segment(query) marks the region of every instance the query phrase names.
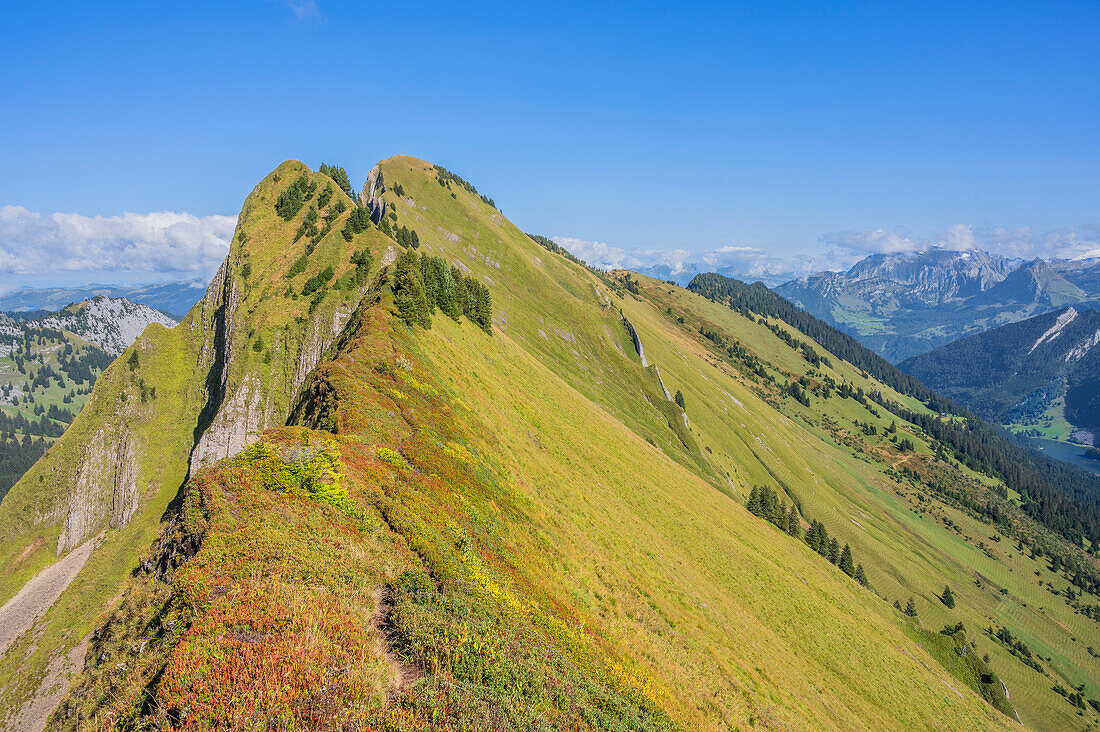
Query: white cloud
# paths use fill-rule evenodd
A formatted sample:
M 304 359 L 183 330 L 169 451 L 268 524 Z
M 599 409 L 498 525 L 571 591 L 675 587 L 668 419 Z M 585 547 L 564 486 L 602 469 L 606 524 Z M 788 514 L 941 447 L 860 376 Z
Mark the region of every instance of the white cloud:
M 896 232 L 892 232 L 881 229 L 874 230 L 860 231 L 833 232 L 822 235 L 819 240 L 829 250 L 839 250 L 853 254 L 864 255 L 876 253 L 893 253 L 917 251 L 927 245 Z
M 761 279 L 772 282 L 784 281 L 815 266 L 822 266 L 820 260 L 799 256 L 779 256 L 762 248 L 739 245 L 725 245 L 718 248 L 693 252 L 685 249 L 645 249 L 629 250 L 600 242 L 555 235 L 552 240 L 592 266 L 604 269 L 624 268 L 648 272 L 658 269 L 673 277 L 709 271 L 718 271 L 748 279 Z
M 1011 256 L 1032 259 L 1036 257 L 1066 259 L 1079 259 L 1100 256 L 1100 225 L 1061 228 L 1037 234 L 1029 227 L 1023 227 L 1012 230 L 995 227 L 989 227 L 979 230 L 977 235 L 980 246 Z
M 1028 227 L 1012 229 L 966 223 L 961 223 L 946 228 L 933 236 L 919 236 L 896 230 L 877 229 L 826 233 L 819 238 L 819 247 L 813 252 L 781 253 L 758 247 L 730 245 L 703 251 L 643 249 L 634 250 L 572 237 L 555 236 L 553 240 L 591 265 L 604 269 L 627 268 L 661 276 L 679 277 L 699 272 L 714 271 L 748 280 L 760 279 L 770 284 L 824 270 L 844 270 L 870 254 L 889 254 L 915 252 L 937 247 L 955 251 L 984 250 L 1012 258 L 1077 259 L 1100 256 L 1100 225 L 1064 228 L 1038 234 Z
M 279 2 L 292 12 L 299 21 L 318 22 L 323 18 L 320 11 L 314 0 L 279 0 Z
M 914 252 L 936 247 L 952 251 L 982 250 L 1012 258 L 1076 259 L 1100 256 L 1100 226 L 1069 227 L 1036 234 L 1029 226 L 1012 229 L 985 224 L 977 226 L 971 223 L 960 223 L 948 227 L 934 236 L 914 237 L 881 229 L 862 231 L 835 232 L 822 235 L 819 240 L 831 258 L 846 266 L 869 254 Z
M 953 251 L 968 251 L 982 248 L 979 243 L 972 224 L 956 224 L 946 229 L 942 236 L 942 242 L 938 244 L 943 248 Z
M 613 269 L 625 267 L 636 266 L 635 258 L 624 249 L 613 247 L 601 242 L 584 240 L 571 237 L 555 236 L 550 238 L 556 243 L 592 266 L 602 269 Z
M 83 273 L 126 272 L 163 275 L 179 278 L 210 277 L 226 256 L 236 223 L 236 217 L 228 216 L 199 217 L 183 212 L 128 213 L 110 217 L 92 217 L 60 212 L 44 215 L 16 205 L 0 206 L 0 276 L 47 275 L 55 273 Z

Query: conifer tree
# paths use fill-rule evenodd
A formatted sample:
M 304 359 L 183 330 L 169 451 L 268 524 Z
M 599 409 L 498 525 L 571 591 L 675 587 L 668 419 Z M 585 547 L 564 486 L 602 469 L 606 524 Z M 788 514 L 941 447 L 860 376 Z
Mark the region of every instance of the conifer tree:
M 451 277 L 454 283 L 454 297 L 457 309 L 460 315 L 463 313 L 464 307 L 467 297 L 466 284 L 461 272 L 456 265 L 452 264 L 450 268 Z
M 476 316 L 475 321 L 481 326 L 482 330 L 491 335 L 492 313 L 492 301 L 490 292 L 487 286 L 479 282 L 478 284 Z
M 830 540 L 828 550 L 828 558 L 834 565 L 838 563 L 840 554 L 839 543 L 835 537 Z
M 419 258 L 421 280 L 424 290 L 425 298 L 427 302 L 429 314 L 434 315 L 436 306 L 438 305 L 440 299 L 439 284 L 435 276 L 435 269 L 432 261 L 434 258 L 426 254 Z
M 799 538 L 801 531 L 797 512 L 794 504 L 792 504 L 788 513 L 786 530 L 788 534 L 796 538 Z
M 338 166 L 330 166 L 323 162 L 319 167 L 319 172 L 329 176 L 340 188 L 345 194 L 354 199 L 355 194 L 345 169 Z
M 868 580 L 866 575 L 862 564 L 859 564 L 856 569 L 855 578 L 859 584 L 865 587 L 869 586 Z
M 464 299 L 460 301 L 463 313 L 469 320 L 474 321 L 477 305 L 477 289 L 478 283 L 476 279 L 471 276 L 464 275 L 462 279 L 463 283 L 463 291 L 465 295 Z
M 425 328 L 431 328 L 430 308 L 420 278 L 419 258 L 414 250 L 406 250 L 395 263 L 393 286 L 395 303 L 402 318 L 410 325 L 420 325 Z
M 746 505 L 747 509 L 753 514 L 759 516 L 760 514 L 760 488 L 754 485 L 751 490 L 749 499 Z
M 827 533 L 822 523 L 814 518 L 805 538 L 810 547 L 823 556 L 827 556 L 828 544 Z
M 674 402 L 682 409 L 686 411 L 685 401 L 681 390 L 677 389 L 674 398 Z
M 778 527 L 782 527 L 785 532 L 786 518 L 787 511 L 785 501 L 780 502 L 776 494 L 772 492 L 772 500 L 770 501 L 768 519 Z
M 910 617 L 917 617 L 917 611 L 913 597 L 910 597 L 906 606 L 905 610 L 905 614 Z
M 843 572 L 849 576 L 854 576 L 855 570 L 852 554 L 850 547 L 846 542 L 840 556 L 838 562 L 838 566 Z
M 941 596 L 941 600 L 947 608 L 952 609 L 955 607 L 955 597 L 949 586 L 945 585 L 944 590 Z

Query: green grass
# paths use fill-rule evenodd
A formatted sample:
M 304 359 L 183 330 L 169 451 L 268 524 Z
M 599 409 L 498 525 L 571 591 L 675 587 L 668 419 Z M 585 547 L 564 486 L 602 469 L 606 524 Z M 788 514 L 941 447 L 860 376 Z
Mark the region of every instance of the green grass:
M 964 620 L 972 630 L 986 626 L 1003 603 L 1013 604 L 1027 585 L 1020 569 L 1007 574 L 1008 600 L 996 590 L 976 591 L 972 565 L 989 572 L 1004 563 L 991 561 L 976 545 L 996 532 L 926 495 L 936 510 L 919 514 L 921 490 L 887 476 L 883 470 L 900 460 L 928 459 L 934 451 L 925 439 L 908 432 L 918 448 L 914 456 L 898 456 L 880 435 L 892 418 L 879 407 L 880 418 L 852 400 L 814 398 L 810 409 L 765 393 L 709 350 L 693 325 L 702 319 L 745 344 L 776 372 L 807 373 L 808 363 L 765 328 L 679 288 L 643 278 L 643 297 L 611 292 L 598 277 L 578 270 L 508 230 L 474 214 L 482 203 L 457 197 L 466 214 L 456 215 L 432 180 L 421 187 L 415 180 L 416 162 L 398 157 L 384 164 L 387 178 L 400 181 L 417 208 L 398 202 L 399 221 L 418 229 L 424 244 L 495 282 L 494 299 L 507 318 L 499 330 L 595 403 L 674 458 L 678 440 L 645 401 L 646 387 L 626 387 L 622 356 L 633 352 L 627 336 L 616 323 L 621 306 L 639 331 L 650 362 L 658 364 L 669 390 L 682 389 L 687 399 L 692 434 L 712 469 L 709 475 L 683 455 L 676 461 L 730 494 L 726 474 L 742 501 L 751 485 L 764 482 L 785 484 L 802 505 L 805 515 L 824 520 L 831 533 L 852 544 L 857 560 L 864 563 L 876 589 L 891 600 L 914 595 L 926 624 Z M 1033 672 L 989 644 L 994 666 L 1021 700 L 1021 715 L 1038 727 L 1060 728 L 1075 722 L 1076 713 Z M 1097 643 L 1096 626 L 1063 603 L 1039 623 L 1051 646 L 1064 648 L 1085 664 L 1069 673 L 1077 683 L 1095 677 L 1097 670 L 1084 648 Z M 879 425 L 878 452 L 860 439 L 854 447 L 838 446 L 822 415 L 851 432 L 854 419 Z M 863 376 L 848 364 L 833 358 L 833 367 L 818 370 L 881 392 L 911 409 L 928 412 L 923 405 Z M 529 292 L 558 292 L 562 269 L 574 271 L 559 300 L 589 303 L 554 321 L 559 304 L 520 295 Z M 964 590 L 968 598 L 950 615 L 934 597 L 946 583 Z M 979 491 L 997 482 L 956 464 L 952 471 Z M 575 355 L 550 327 L 569 331 L 579 344 Z M 688 315 L 688 326 L 677 326 L 664 308 Z M 586 367 L 588 376 L 576 384 L 577 363 Z M 965 528 L 961 536 L 947 526 L 947 520 Z M 584 360 L 586 353 L 609 353 L 613 355 Z M 599 307 L 609 296 L 612 308 Z M 497 243 L 490 253 L 485 241 Z
M 645 319 L 631 311 L 631 320 L 642 330 L 649 357 L 661 365 L 671 388 L 682 388 L 697 407 L 689 410 L 697 430 L 738 436 L 750 453 L 729 454 L 730 462 L 740 468 L 745 486 L 763 479 L 761 470 L 748 468 L 754 461 L 792 490 L 807 515 L 823 520 L 831 533 L 852 544 L 858 562 L 863 560 L 875 588 L 891 600 L 915 595 L 923 621 L 933 628 L 963 620 L 974 631 L 1001 617 L 1009 627 L 1040 634 L 1044 654 L 1053 656 L 1052 671 L 1063 674 L 1075 684 L 1097 678 L 1096 660 L 1085 651 L 1099 639 L 1095 622 L 1076 614 L 1062 599 L 1034 594 L 1034 571 L 1065 588 L 1066 578 L 1054 578 L 1044 567 L 1011 551 L 1000 551 L 998 560 L 989 559 L 976 545 L 998 546 L 991 538 L 999 532 L 933 500 L 934 512 L 914 513 L 920 489 L 884 477 L 880 461 L 864 462 L 854 451 L 839 452 L 827 435 L 806 425 L 793 432 L 765 406 L 728 387 L 722 387 L 746 406 L 738 409 L 711 384 L 718 369 L 691 368 L 682 358 L 682 352 L 701 340 L 687 328 L 680 343 L 655 334 L 645 340 Z M 1048 729 L 1076 725 L 1077 714 L 1062 698 L 1049 690 L 1055 679 L 1040 676 L 990 643 L 983 642 L 983 650 L 992 653 L 994 669 L 1006 680 L 1022 718 L 1031 725 Z M 773 358 L 785 368 L 805 372 L 809 365 L 775 352 L 787 346 L 766 332 L 752 334 L 753 325 L 730 311 L 705 315 L 713 322 L 734 319 L 728 330 L 750 344 L 764 357 Z M 794 418 L 811 421 L 826 413 L 842 425 L 854 418 L 877 423 L 860 404 L 835 398 L 815 401 L 809 411 L 789 400 L 782 408 Z M 966 588 L 966 599 L 949 612 L 935 598 L 945 584 Z M 995 481 L 962 468 L 958 477 L 989 486 Z M 946 517 L 962 528 L 961 534 L 948 530 L 932 513 Z M 996 586 L 974 587 L 976 574 L 994 579 Z M 1045 608 L 1042 614 L 1022 608 L 1024 602 Z M 842 365 L 841 373 L 854 381 L 860 376 Z M 926 456 L 932 451 L 917 438 L 918 452 Z M 654 284 L 651 291 L 668 291 L 668 286 Z M 805 439 L 807 429 L 821 440 Z M 722 414 L 707 414 L 717 404 Z M 672 371 L 677 358 L 685 367 Z M 1007 596 L 999 594 L 1000 586 L 1010 590 Z M 767 447 L 754 442 L 759 435 Z

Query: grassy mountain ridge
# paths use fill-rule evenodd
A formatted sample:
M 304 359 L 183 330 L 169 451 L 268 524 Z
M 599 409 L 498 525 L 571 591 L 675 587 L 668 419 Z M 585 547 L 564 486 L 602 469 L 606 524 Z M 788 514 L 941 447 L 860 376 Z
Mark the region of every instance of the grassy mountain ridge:
M 263 428 L 266 420 L 284 421 L 294 382 L 302 380 L 334 335 L 361 285 L 344 289 L 328 287 L 310 299 L 301 297 L 299 287 L 328 261 L 341 263 L 341 275 L 349 268 L 350 252 L 386 239 L 377 232 L 365 232 L 346 242 L 339 229 L 355 206 L 332 185 L 329 210 L 341 200 L 345 209 L 315 246 L 316 256 L 302 273 L 286 278 L 296 254 L 290 243 L 308 210 L 285 222 L 271 209 L 278 192 L 299 175 L 311 176 L 321 192 L 331 181 L 289 160 L 262 181 L 245 201 L 228 258 L 203 298 L 178 327 L 169 330 L 154 324 L 100 376 L 92 397 L 64 435 L 0 502 L 0 598 L 7 600 L 35 573 L 85 541 L 107 538 L 82 572 L 43 619 L 45 634 L 13 646 L 0 664 L 0 703 L 11 710 L 33 695 L 49 659 L 60 649 L 72 648 L 91 628 L 105 601 L 114 595 L 140 554 L 157 535 L 162 517 L 188 476 L 195 448 L 204 444 L 206 457 L 226 452 Z M 265 272 L 265 289 L 254 288 L 255 273 Z M 273 387 L 259 400 L 257 384 Z M 256 351 L 261 336 L 270 344 Z
M 90 565 L 41 622 L 46 631 L 28 663 L 8 652 L 0 673 L 27 679 L 1 700 L 10 708 L 48 644 L 74 643 L 92 620 L 73 622 L 74 588 L 99 601 L 119 595 L 97 624 L 85 670 L 52 721 L 57 726 L 85 728 L 96 718 L 136 729 L 145 720 L 180 729 L 226 718 L 243 726 L 273 723 L 296 729 L 343 721 L 384 728 L 745 728 L 999 728 L 1016 724 L 985 701 L 976 664 L 945 670 L 956 651 L 935 631 L 959 621 L 1005 683 L 1025 724 L 1052 730 L 1089 722 L 1050 686 L 1083 683 L 1088 697 L 1099 668 L 1085 646 L 1100 644 L 1094 621 L 1043 586 L 1066 585 L 1062 572 L 1000 542 L 1022 516 L 994 528 L 969 506 L 943 499 L 946 482 L 982 503 L 999 501 L 993 480 L 936 455 L 935 440 L 858 395 L 873 389 L 915 411 L 925 406 L 822 350 L 816 362 L 791 339 L 811 339 L 778 317 L 747 316 L 678 287 L 625 273 L 599 273 L 544 248 L 509 222 L 471 185 L 421 160 L 400 156 L 380 163 L 386 211 L 381 223 L 344 240 L 339 220 L 295 272 L 309 241 L 294 237 L 309 216 L 308 201 L 286 222 L 273 209 L 303 173 L 321 189 L 324 178 L 285 163 L 249 196 L 224 276 L 181 327 L 197 340 L 167 357 L 190 368 L 190 436 L 165 452 L 191 480 L 170 511 L 154 502 L 125 528 L 110 529 Z M 411 228 L 423 254 L 440 257 L 490 287 L 493 303 L 493 335 L 436 311 L 429 329 L 402 324 L 392 290 L 392 268 L 372 268 L 371 287 L 325 290 L 316 306 L 305 285 L 332 266 L 331 283 L 354 272 L 352 254 L 367 246 L 376 265 L 389 262 Z M 796 511 L 800 532 L 816 520 L 867 569 L 870 590 L 795 536 L 747 512 L 741 504 L 755 485 L 773 486 Z M 139 378 L 160 382 L 143 350 L 133 372 L 122 355 L 94 399 L 108 400 Z M 983 629 L 1008 629 L 1042 657 L 1030 667 Z M 317 332 L 316 362 L 303 372 L 296 345 Z M 211 425 L 210 451 L 204 468 L 191 451 Z M 888 602 L 911 597 L 918 615 L 908 619 Z M 938 599 L 946 582 L 959 596 L 953 610 Z M 119 571 L 104 574 L 101 558 L 112 552 Z M 632 331 L 647 354 L 643 367 Z

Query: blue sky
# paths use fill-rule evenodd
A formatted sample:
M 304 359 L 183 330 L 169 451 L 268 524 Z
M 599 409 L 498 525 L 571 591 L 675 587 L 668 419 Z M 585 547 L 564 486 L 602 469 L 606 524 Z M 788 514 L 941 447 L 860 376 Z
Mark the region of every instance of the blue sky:
M 21 4 L 7 9 L 0 30 L 0 140 L 0 286 L 59 277 L 57 269 L 26 261 L 56 247 L 69 279 L 110 271 L 123 278 L 202 275 L 218 257 L 217 244 L 253 184 L 285 158 L 339 163 L 359 182 L 378 159 L 403 152 L 441 163 L 477 184 L 523 229 L 561 237 L 593 258 L 728 255 L 771 268 L 839 266 L 868 251 L 915 248 L 934 243 L 985 246 L 1016 254 L 1079 255 L 1100 243 L 1100 5 L 1093 3 L 587 3 L 387 3 L 255 0 L 247 2 Z M 173 235 L 141 242 L 140 271 L 130 254 L 156 211 L 186 218 Z

